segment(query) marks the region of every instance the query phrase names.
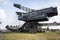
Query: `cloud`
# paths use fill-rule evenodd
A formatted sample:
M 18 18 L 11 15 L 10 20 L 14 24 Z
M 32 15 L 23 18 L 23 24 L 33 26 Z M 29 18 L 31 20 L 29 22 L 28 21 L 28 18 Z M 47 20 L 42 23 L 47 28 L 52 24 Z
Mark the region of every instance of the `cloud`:
M 6 14 L 4 10 L 2 9 L 0 9 L 0 19 L 4 20 L 5 18 L 6 20 Z
M 0 0 L 0 3 L 11 1 L 9 0 Z
M 11 0 L 0 0 L 0 4 L 6 4 Z

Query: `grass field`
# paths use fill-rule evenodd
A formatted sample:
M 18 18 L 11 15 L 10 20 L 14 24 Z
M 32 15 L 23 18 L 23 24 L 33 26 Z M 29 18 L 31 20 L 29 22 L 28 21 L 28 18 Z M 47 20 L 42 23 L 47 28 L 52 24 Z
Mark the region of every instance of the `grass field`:
M 60 40 L 60 32 L 49 32 L 47 33 L 38 33 L 34 34 L 24 33 L 5 33 L 4 36 L 4 40 Z

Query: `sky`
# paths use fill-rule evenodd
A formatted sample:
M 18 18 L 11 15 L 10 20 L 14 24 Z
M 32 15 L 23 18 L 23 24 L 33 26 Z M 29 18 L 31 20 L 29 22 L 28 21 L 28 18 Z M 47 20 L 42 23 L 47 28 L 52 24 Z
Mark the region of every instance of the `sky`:
M 0 25 L 0 29 L 6 29 L 5 26 L 8 25 L 14 25 L 12 26 L 17 25 L 23 26 L 22 25 L 26 22 L 24 22 L 20 20 L 18 20 L 18 16 L 16 14 L 17 11 L 21 11 L 26 12 L 15 7 L 14 6 L 13 4 L 16 3 L 17 4 L 21 4 L 23 6 L 28 7 L 33 9 L 37 9 L 37 10 L 46 8 L 51 7 L 57 7 L 58 13 L 58 15 L 53 17 L 48 20 L 50 21 L 45 21 L 49 23 L 49 22 L 53 22 L 52 23 L 56 21 L 56 22 L 60 22 L 60 0 L 0 0 L 0 22 L 2 22 Z M 60 28 L 58 25 L 58 27 L 55 26 L 53 27 L 50 28 Z

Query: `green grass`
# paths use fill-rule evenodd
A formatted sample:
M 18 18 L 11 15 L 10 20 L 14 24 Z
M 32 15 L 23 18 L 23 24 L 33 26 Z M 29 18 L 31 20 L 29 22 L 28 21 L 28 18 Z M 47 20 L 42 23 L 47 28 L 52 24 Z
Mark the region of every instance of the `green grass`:
M 34 34 L 24 33 L 5 33 L 4 36 L 4 40 L 60 40 L 60 32 L 49 32 L 47 33 L 38 33 Z

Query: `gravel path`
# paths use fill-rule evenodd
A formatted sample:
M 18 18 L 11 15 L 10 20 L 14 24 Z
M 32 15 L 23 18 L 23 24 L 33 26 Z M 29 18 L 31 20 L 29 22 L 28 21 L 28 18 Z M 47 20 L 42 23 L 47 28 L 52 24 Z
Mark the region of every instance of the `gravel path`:
M 4 40 L 4 36 L 3 33 L 0 33 L 0 40 Z

